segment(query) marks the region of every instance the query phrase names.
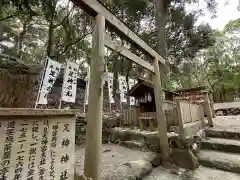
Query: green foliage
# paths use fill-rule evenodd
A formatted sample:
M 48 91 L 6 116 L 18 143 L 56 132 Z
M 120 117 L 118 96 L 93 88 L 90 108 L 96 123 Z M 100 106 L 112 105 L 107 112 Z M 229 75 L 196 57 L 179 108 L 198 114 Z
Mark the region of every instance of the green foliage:
M 0 8 L 0 54 L 8 55 L 16 59 L 20 59 L 28 64 L 43 63 L 46 55 L 50 55 L 57 60 L 63 62 L 67 60 L 79 62 L 78 63 L 83 72 L 85 72 L 85 63 L 90 63 L 90 45 L 89 40 L 86 39 L 86 36 L 91 33 L 91 23 L 88 16 L 81 10 L 74 7 L 70 1 L 64 2 L 60 0 L 22 0 L 20 1 L 12 0 L 10 1 L 1 1 L 2 5 Z
M 240 33 L 240 18 L 237 19 L 229 21 L 227 25 L 225 26 L 224 31 L 226 33 L 235 34 L 236 33 Z
M 85 63 L 90 64 L 91 50 L 90 36 L 92 27 L 90 17 L 80 9 L 76 8 L 68 1 L 64 3 L 59 0 L 12 0 L 10 1 L 1 1 L 0 12 L 0 49 L 1 53 L 18 58 L 29 64 L 38 63 L 42 63 L 46 55 L 50 55 L 57 60 L 61 62 L 69 60 L 78 62 L 83 76 L 86 75 Z M 167 49 L 167 59 L 170 63 L 172 71 L 168 74 L 168 89 L 174 89 L 180 87 L 190 87 L 208 85 L 214 90 L 227 90 L 238 89 L 240 86 L 240 74 L 238 70 L 240 66 L 240 51 L 239 42 L 230 37 L 226 39 L 226 35 L 239 33 L 240 19 L 230 21 L 226 26 L 223 32 L 212 30 L 208 24 L 195 25 L 197 20 L 202 12 L 201 8 L 193 12 L 186 12 L 185 7 L 187 3 L 198 3 L 198 0 L 187 0 L 183 1 L 175 0 L 162 1 L 166 12 L 165 29 Z M 156 50 L 159 42 L 159 28 L 156 24 L 156 14 L 157 10 L 154 1 L 144 0 L 102 0 L 113 13 L 124 22 L 144 40 Z M 115 73 L 119 72 L 128 76 L 133 76 L 136 78 L 140 75 L 147 75 L 146 71 L 129 61 L 121 57 L 115 52 L 108 51 L 105 58 L 108 63 L 108 70 Z M 122 38 L 120 41 L 126 47 L 146 61 L 151 61 L 151 58 L 133 45 L 128 43 Z M 216 0 L 205 0 L 207 6 L 214 16 L 216 4 Z M 117 40 L 121 39 L 115 33 L 110 33 L 112 38 Z M 12 47 L 4 45 L 2 42 L 7 42 L 12 43 Z

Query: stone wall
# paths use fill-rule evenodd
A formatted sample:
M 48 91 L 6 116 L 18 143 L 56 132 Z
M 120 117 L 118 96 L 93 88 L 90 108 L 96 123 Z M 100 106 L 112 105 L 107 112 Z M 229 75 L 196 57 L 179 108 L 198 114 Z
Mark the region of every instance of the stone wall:
M 115 113 L 109 114 L 104 114 L 103 117 L 102 134 L 102 143 L 108 143 L 110 138 L 110 132 L 111 128 L 118 126 L 120 123 L 120 113 L 116 111 L 113 112 Z M 75 139 L 75 143 L 80 146 L 84 146 L 86 141 L 86 136 L 87 122 L 85 117 L 83 116 L 78 116 L 77 120 L 76 121 L 76 130 Z
M 27 108 L 32 96 L 32 88 L 34 85 L 37 76 L 28 74 L 13 74 L 4 69 L 0 69 L 0 85 L 1 83 L 0 92 L 0 107 L 11 108 Z
M 215 110 L 215 114 L 218 116 L 226 116 L 239 115 L 240 113 L 240 108 L 222 108 L 224 109 L 219 109 Z

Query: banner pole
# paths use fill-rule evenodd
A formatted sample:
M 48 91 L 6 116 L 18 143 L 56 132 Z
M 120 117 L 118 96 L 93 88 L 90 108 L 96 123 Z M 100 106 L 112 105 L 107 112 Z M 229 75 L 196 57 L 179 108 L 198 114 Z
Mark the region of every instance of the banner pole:
M 59 105 L 58 109 L 61 109 L 62 102 L 60 97 Z
M 61 109 L 62 104 L 62 100 L 61 100 L 63 93 L 62 95 L 63 91 L 64 83 L 65 78 L 64 80 L 65 76 L 65 74 L 67 70 L 66 71 L 67 67 L 67 63 L 66 62 L 65 67 L 62 68 L 64 68 L 64 72 L 62 85 L 61 92 L 59 100 L 59 105 L 58 109 Z
M 41 75 L 40 85 L 38 91 L 37 98 L 35 104 L 35 110 L 37 107 L 40 95 L 41 89 L 43 84 L 44 76 L 45 78 L 46 69 L 48 62 L 49 57 L 48 59 L 47 57 L 44 63 L 44 68 Z

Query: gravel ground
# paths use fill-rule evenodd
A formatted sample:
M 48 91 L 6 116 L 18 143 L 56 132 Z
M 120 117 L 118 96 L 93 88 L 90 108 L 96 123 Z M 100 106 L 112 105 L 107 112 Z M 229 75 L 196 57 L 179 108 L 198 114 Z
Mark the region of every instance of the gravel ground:
M 215 118 L 214 119 L 214 128 L 224 129 L 229 130 L 240 130 L 240 115 L 236 116 L 218 116 Z
M 181 175 L 177 175 L 173 174 L 168 170 L 162 168 L 161 166 L 157 168 L 153 169 L 152 173 L 144 178 L 144 180 L 228 180 L 240 180 L 240 174 L 236 174 L 219 170 L 212 169 L 210 168 L 200 167 L 194 171 L 183 171 Z M 102 146 L 102 154 L 101 175 L 102 179 L 105 179 L 107 175 L 112 173 L 121 165 L 128 161 L 141 160 L 146 154 L 146 152 L 140 152 L 142 151 L 128 149 L 117 145 L 106 144 Z M 236 130 L 240 131 L 240 116 L 219 116 L 214 119 L 215 128 L 230 130 Z M 81 174 L 83 173 L 84 159 L 84 148 L 76 146 L 76 169 L 77 173 Z
M 147 176 L 142 180 L 240 180 L 240 174 L 236 174 L 219 170 L 204 167 L 200 167 L 194 171 L 186 171 L 182 170 L 180 175 L 173 174 L 168 170 L 161 167 L 157 167 Z M 101 175 L 101 179 L 105 179 L 107 175 L 112 173 L 121 165 L 128 161 L 138 160 L 143 159 L 147 152 L 141 152 L 141 151 L 129 149 L 115 145 L 107 144 L 102 146 L 102 154 Z M 84 158 L 84 148 L 76 146 L 76 170 L 78 174 L 83 174 Z
M 143 159 L 143 158 L 146 153 L 147 152 L 143 152 L 136 150 L 128 149 L 120 146 L 109 144 L 107 144 L 102 146 L 102 154 L 101 175 L 102 179 L 105 179 L 107 175 L 113 173 L 116 169 L 118 167 L 128 161 L 133 161 Z M 76 146 L 76 170 L 78 174 L 83 174 L 84 160 L 85 149 L 80 147 Z
M 146 176 L 143 180 L 238 180 L 240 179 L 240 175 L 232 173 L 214 169 L 202 167 L 200 167 L 194 171 L 184 171 L 180 174 L 182 175 L 177 175 L 170 173 L 170 171 L 165 169 L 161 167 L 158 167 L 154 169 L 150 175 Z

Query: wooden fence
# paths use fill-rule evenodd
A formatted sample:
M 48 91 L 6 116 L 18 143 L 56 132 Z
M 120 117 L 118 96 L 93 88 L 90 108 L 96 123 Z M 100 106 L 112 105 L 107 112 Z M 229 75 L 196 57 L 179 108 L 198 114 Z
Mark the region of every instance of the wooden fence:
M 142 118 L 140 117 L 143 117 L 147 119 L 149 118 L 153 119 L 154 128 L 155 127 L 157 127 L 156 114 L 156 112 L 150 112 L 140 113 L 140 109 L 135 107 L 131 108 L 126 110 L 124 110 L 121 123 L 121 126 L 135 126 L 139 127 L 140 125 L 140 121 L 138 120 Z M 176 109 L 176 103 L 175 103 L 171 101 L 165 101 L 164 106 L 165 114 L 166 118 L 166 122 L 168 127 L 173 126 L 177 126 L 178 124 Z
M 204 107 L 200 104 L 194 104 L 187 102 L 179 102 L 178 105 L 181 112 L 179 113 L 181 113 L 181 117 L 184 124 L 187 123 L 195 122 L 196 121 L 200 121 L 203 117 L 203 112 L 202 107 Z
M 195 135 L 200 129 L 204 128 L 205 124 L 204 119 L 204 113 L 203 106 L 204 108 L 204 103 L 195 104 L 193 103 L 181 101 L 177 101 L 177 116 L 179 129 L 179 133 L 180 137 L 184 138 L 187 136 Z
M 188 135 L 193 135 L 195 134 L 201 129 L 205 126 L 204 117 L 204 110 L 203 112 L 204 103 L 200 103 L 198 104 L 185 101 L 169 102 L 171 101 L 165 103 L 164 107 L 165 113 L 167 126 L 168 128 L 174 126 L 178 127 L 180 136 L 182 137 L 186 137 Z M 156 113 L 154 112 L 150 112 L 140 113 L 140 112 L 139 108 L 133 108 L 126 110 L 123 112 L 123 116 L 121 125 L 124 126 L 131 127 L 135 126 L 136 127 L 140 127 L 141 130 L 145 129 L 146 130 L 154 130 L 157 128 Z

